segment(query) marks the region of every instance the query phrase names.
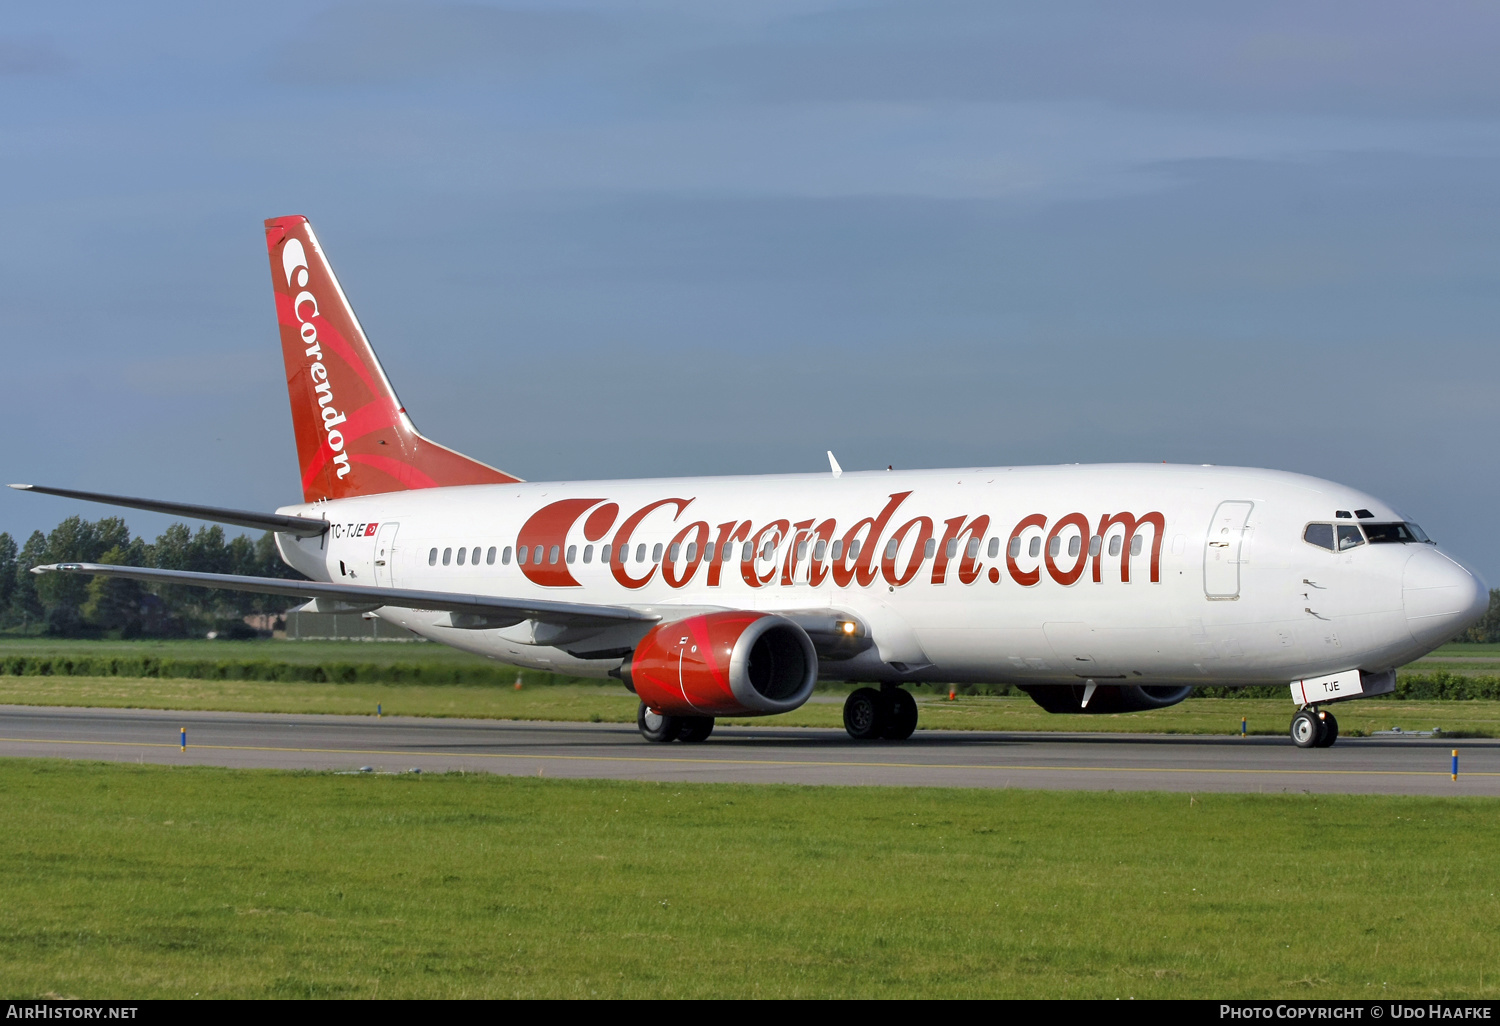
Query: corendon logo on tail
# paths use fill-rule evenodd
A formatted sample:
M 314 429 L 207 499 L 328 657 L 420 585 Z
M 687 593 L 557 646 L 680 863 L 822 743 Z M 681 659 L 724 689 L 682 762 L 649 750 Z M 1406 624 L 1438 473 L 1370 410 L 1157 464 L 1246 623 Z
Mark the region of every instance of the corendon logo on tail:
M 309 270 L 303 243 L 294 237 L 286 240 L 282 252 L 282 264 L 288 287 L 301 290 L 293 298 L 293 312 L 298 324 L 298 331 L 305 348 L 305 355 L 310 361 L 309 371 L 320 406 L 323 425 L 337 475 L 341 479 L 347 476 L 351 469 L 343 435 L 338 426 L 346 420 L 346 415 L 336 409 L 327 367 L 322 361 L 322 351 L 313 319 L 319 315 L 317 298 L 308 290 Z
M 1104 583 L 1104 560 L 1118 558 L 1120 583 L 1131 583 L 1131 558 L 1143 555 L 1145 533 L 1150 532 L 1149 581 L 1158 584 L 1165 519 L 1161 512 L 1100 514 L 1095 525 L 1085 513 L 1073 512 L 1054 519 L 1040 512 L 1021 518 L 1008 533 L 991 533 L 990 515 L 954 516 L 941 521 L 920 514 L 890 529 L 912 492 L 893 493 L 883 507 L 840 533 L 834 520 L 776 518 L 760 524 L 735 518 L 712 527 L 703 519 L 681 524 L 694 498 L 664 498 L 646 504 L 620 520 L 620 505 L 602 498 L 563 499 L 541 508 L 524 523 L 517 537 L 517 562 L 524 576 L 543 587 L 581 587 L 571 570 L 578 546 L 567 543 L 571 532 L 583 518 L 584 563 L 592 562 L 594 547 L 619 523 L 611 539 L 600 547 L 599 560 L 621 586 L 634 590 L 648 586 L 658 575 L 672 589 L 686 588 L 703 569 L 706 588 L 720 587 L 725 568 L 735 563 L 740 579 L 750 588 L 805 583 L 816 588 L 831 576 L 836 587 L 868 587 L 881 579 L 893 589 L 914 583 L 930 559 L 930 585 L 973 584 L 984 576 L 997 585 L 1007 576 L 1022 587 L 1037 587 L 1044 575 L 1065 588 L 1081 582 L 1092 563 L 1091 583 Z M 643 523 L 663 518 L 673 523 L 639 539 Z

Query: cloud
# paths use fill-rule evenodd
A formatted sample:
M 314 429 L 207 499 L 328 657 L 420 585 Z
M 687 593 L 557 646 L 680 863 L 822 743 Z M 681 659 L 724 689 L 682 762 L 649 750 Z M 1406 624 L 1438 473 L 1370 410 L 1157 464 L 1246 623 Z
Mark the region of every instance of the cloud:
M 305 31 L 281 52 L 271 68 L 274 79 L 307 85 L 354 85 L 389 84 L 416 80 L 506 76 L 532 72 L 562 57 L 610 43 L 618 36 L 618 24 L 612 17 L 585 11 L 555 10 L 511 10 L 471 5 L 403 3 L 339 4 L 315 15 Z
M 1172 0 L 1125 4 L 1102 0 L 1062 0 L 1045 4 L 1001 4 L 980 0 L 924 0 L 917 2 L 851 6 L 779 20 L 755 35 L 665 59 L 657 73 L 664 92 L 691 84 L 696 93 L 774 101 L 966 101 L 1089 100 L 1173 110 L 1224 110 L 1317 113 L 1491 115 L 1500 110 L 1500 69 L 1493 57 L 1493 41 L 1500 32 L 1500 8 L 1471 0 L 1442 0 L 1417 6 L 1395 0 L 1342 0 L 1313 4 L 1291 1 L 1223 6 Z
M 44 75 L 55 74 L 66 70 L 70 63 L 63 53 L 51 41 L 8 37 L 0 37 L 0 76 Z

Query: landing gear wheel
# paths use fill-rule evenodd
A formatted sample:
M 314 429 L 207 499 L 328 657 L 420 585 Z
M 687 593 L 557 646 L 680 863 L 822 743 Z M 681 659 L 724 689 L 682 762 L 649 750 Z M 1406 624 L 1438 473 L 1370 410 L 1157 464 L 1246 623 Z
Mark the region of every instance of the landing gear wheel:
M 843 716 L 845 728 L 851 737 L 857 740 L 875 740 L 882 736 L 887 716 L 888 703 L 880 691 L 870 688 L 859 688 L 847 697 L 844 707 Z
M 715 722 L 714 717 L 682 717 L 676 740 L 686 743 L 696 743 L 704 741 L 711 735 Z
M 1290 737 L 1299 748 L 1308 748 L 1317 747 L 1325 732 L 1315 710 L 1304 708 L 1296 713 L 1292 719 L 1290 729 Z
M 682 723 L 680 718 L 660 713 L 649 708 L 643 701 L 639 707 L 637 720 L 638 728 L 643 738 L 650 742 L 659 743 L 671 742 L 678 736 Z
M 887 717 L 882 735 L 886 740 L 904 740 L 910 737 L 916 728 L 918 721 L 918 707 L 911 694 L 900 688 L 892 688 L 883 693 L 888 703 Z
M 1321 712 L 1321 735 L 1316 746 L 1323 748 L 1331 747 L 1340 735 L 1337 721 L 1331 713 Z

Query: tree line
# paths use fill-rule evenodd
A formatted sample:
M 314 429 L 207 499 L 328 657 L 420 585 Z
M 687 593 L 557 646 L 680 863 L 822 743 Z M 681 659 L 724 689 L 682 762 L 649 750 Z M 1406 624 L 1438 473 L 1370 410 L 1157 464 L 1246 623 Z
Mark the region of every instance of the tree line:
M 1491 589 L 1489 607 L 1485 615 L 1455 641 L 1483 643 L 1500 643 L 1500 589 Z
M 242 535 L 226 539 L 222 526 L 201 527 L 195 532 L 183 523 L 173 523 L 153 541 L 132 537 L 123 519 L 109 516 L 93 522 L 73 515 L 46 534 L 35 530 L 21 547 L 8 533 L 0 533 L 0 629 L 23 633 L 45 633 L 58 636 L 177 637 L 201 635 L 212 629 L 233 634 L 248 631 L 243 618 L 250 614 L 280 613 L 298 602 L 285 597 L 177 586 L 148 585 L 129 580 L 61 574 L 34 575 L 29 572 L 33 566 L 61 562 L 88 562 L 295 579 L 303 576 L 282 563 L 270 532 L 255 539 Z

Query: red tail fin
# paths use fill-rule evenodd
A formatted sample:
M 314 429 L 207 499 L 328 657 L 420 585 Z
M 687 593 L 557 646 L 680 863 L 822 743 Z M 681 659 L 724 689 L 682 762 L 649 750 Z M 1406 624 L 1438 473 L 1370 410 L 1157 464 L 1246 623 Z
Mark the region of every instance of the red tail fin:
M 397 398 L 305 217 L 293 216 L 266 220 L 265 227 L 305 501 L 441 486 L 512 482 L 520 480 L 428 440 L 418 433 Z

